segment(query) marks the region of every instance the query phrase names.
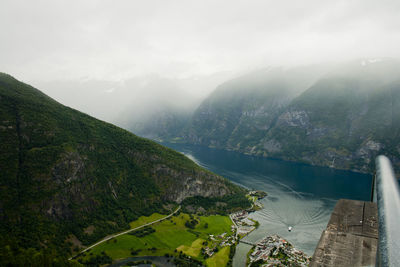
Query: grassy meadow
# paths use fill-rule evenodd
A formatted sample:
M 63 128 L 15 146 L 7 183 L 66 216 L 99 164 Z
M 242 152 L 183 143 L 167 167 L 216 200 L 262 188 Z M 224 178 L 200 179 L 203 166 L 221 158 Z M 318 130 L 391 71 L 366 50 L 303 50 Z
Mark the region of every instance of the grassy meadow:
M 142 236 L 134 235 L 138 230 L 132 232 L 107 241 L 93 248 L 85 253 L 82 258 L 86 260 L 93 256 L 100 255 L 104 252 L 114 260 L 130 257 L 150 255 L 148 256 L 164 256 L 165 254 L 176 255 L 180 253 L 190 256 L 203 262 L 210 266 L 224 266 L 218 264 L 229 261 L 229 247 L 224 247 L 220 248 L 219 244 L 222 238 L 217 237 L 225 232 L 228 236 L 233 234 L 231 230 L 232 223 L 229 217 L 219 215 L 203 216 L 189 215 L 184 213 L 180 213 L 161 222 L 149 226 L 156 231 Z M 135 228 L 139 226 L 161 218 L 166 215 L 155 213 L 150 216 L 142 216 L 137 220 L 130 223 L 131 228 Z M 206 260 L 201 252 L 204 247 L 214 248 L 218 247 L 219 251 Z M 194 227 L 188 227 L 187 222 L 195 220 L 198 222 Z M 210 238 L 212 234 L 214 238 Z
M 138 227 L 151 222 L 162 218 L 166 216 L 167 215 L 156 213 L 151 214 L 153 215 L 147 216 L 142 216 L 138 218 L 138 219 L 134 221 L 129 223 L 131 229 Z
M 210 267 L 215 267 L 226 266 L 229 260 L 230 247 L 224 247 L 216 253 L 213 257 L 207 259 L 206 261 L 206 265 Z

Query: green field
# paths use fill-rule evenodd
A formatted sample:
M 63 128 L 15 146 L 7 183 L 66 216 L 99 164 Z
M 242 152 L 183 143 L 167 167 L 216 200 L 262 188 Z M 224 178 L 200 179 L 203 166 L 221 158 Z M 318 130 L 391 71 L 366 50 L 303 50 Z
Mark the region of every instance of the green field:
M 147 255 L 162 256 L 167 253 L 176 255 L 181 251 L 185 254 L 194 258 L 204 261 L 203 255 L 201 255 L 201 249 L 206 246 L 205 241 L 209 247 L 213 247 L 217 246 L 218 241 L 212 241 L 209 236 L 210 234 L 217 236 L 223 233 L 232 234 L 231 228 L 232 222 L 228 216 L 213 215 L 211 216 L 192 216 L 199 222 L 192 230 L 184 224 L 192 218 L 187 214 L 182 213 L 150 226 L 156 231 L 141 238 L 131 234 L 126 234 L 107 241 L 93 248 L 84 254 L 83 258 L 87 259 L 92 256 L 99 255 L 103 252 L 110 256 L 113 260 L 135 256 L 142 256 Z M 165 216 L 166 215 L 154 214 L 148 217 L 141 217 L 136 221 L 133 222 L 129 225 L 136 227 Z M 225 260 L 225 254 L 220 252 L 227 250 L 229 256 L 229 247 L 225 247 L 208 260 L 215 258 L 217 259 L 209 261 L 212 264 L 219 263 Z
M 198 239 L 197 239 L 189 246 L 182 245 L 177 248 L 178 251 L 182 251 L 185 254 L 192 257 L 197 257 L 200 255 L 201 249 L 203 246 L 203 242 L 207 241 L 205 240 L 200 238 Z
M 203 233 L 210 234 L 218 235 L 224 233 L 225 231 L 228 235 L 232 234 L 231 228 L 232 222 L 229 216 L 212 215 L 210 216 L 199 216 L 200 220 L 199 226 L 197 228 L 196 226 L 196 231 L 199 231 Z M 204 228 L 206 223 L 208 223 L 208 228 Z
M 215 267 L 226 266 L 229 260 L 230 247 L 224 247 L 219 251 L 212 257 L 206 260 L 206 265 L 210 267 Z
M 130 227 L 133 228 L 135 228 L 148 223 L 162 218 L 167 216 L 167 215 L 156 213 L 151 214 L 153 215 L 147 216 L 143 216 L 139 217 L 139 219 L 130 223 Z

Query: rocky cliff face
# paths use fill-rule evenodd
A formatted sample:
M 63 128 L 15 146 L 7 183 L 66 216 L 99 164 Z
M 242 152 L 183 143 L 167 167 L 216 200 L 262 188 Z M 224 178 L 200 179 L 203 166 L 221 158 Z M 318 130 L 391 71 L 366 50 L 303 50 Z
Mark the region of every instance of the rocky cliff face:
M 175 177 L 180 177 L 181 179 L 176 179 L 170 187 L 164 189 L 165 193 L 163 197 L 165 200 L 172 201 L 179 203 L 185 199 L 189 197 L 197 196 L 210 197 L 222 197 L 226 195 L 231 193 L 231 189 L 224 184 L 220 177 L 206 172 L 201 172 L 190 174 L 179 172 L 168 167 L 164 165 L 159 165 L 154 169 L 154 174 L 156 178 L 156 183 L 163 184 L 164 182 L 160 177 L 170 176 Z
M 275 122 L 277 116 L 290 102 L 295 97 L 311 83 L 315 77 L 308 75 L 300 75 L 297 70 L 287 71 L 280 69 L 268 69 L 246 75 L 231 81 L 225 83 L 218 87 L 214 93 L 201 104 L 194 114 L 191 121 L 186 129 L 182 134 L 184 139 L 192 143 L 233 150 L 245 151 L 250 153 L 253 147 L 257 145 L 259 141 Z
M 278 157 L 290 160 L 301 161 L 312 164 L 344 169 L 350 169 L 363 172 L 372 172 L 374 168 L 374 158 L 379 154 L 386 154 L 391 158 L 398 171 L 399 154 L 396 150 L 399 134 L 400 118 L 398 110 L 400 98 L 400 87 L 397 81 L 400 77 L 387 78 L 373 71 L 377 66 L 367 66 L 363 65 L 357 76 L 353 73 L 328 76 L 322 79 L 301 95 L 292 101 L 283 113 L 279 115 L 275 126 L 267 133 L 262 141 L 267 142 L 272 139 L 281 147 L 280 151 L 258 151 L 267 156 Z M 362 68 L 373 68 L 364 70 Z

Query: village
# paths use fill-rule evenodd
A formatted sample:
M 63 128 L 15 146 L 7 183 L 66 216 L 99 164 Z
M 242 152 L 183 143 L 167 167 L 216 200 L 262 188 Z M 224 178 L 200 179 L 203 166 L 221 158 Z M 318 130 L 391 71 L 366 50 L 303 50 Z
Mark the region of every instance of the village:
M 248 255 L 248 261 L 247 259 L 248 266 L 308 266 L 312 257 L 309 257 L 303 252 L 293 247 L 288 241 L 277 235 L 273 235 L 266 237 L 257 243 L 250 251 Z M 253 204 L 251 210 L 244 210 L 231 214 L 230 217 L 234 224 L 232 227 L 232 232 L 236 227 L 236 234 L 235 239 L 231 242 L 235 242 L 247 235 L 258 227 L 259 223 L 249 217 L 249 213 L 262 207 L 262 204 L 257 201 L 266 196 L 266 193 L 259 191 L 250 191 L 248 196 L 252 199 Z
M 243 211 L 237 212 L 230 215 L 231 220 L 234 224 L 231 227 L 232 232 L 237 234 L 233 235 L 228 235 L 227 233 L 223 233 L 217 236 L 209 235 L 209 240 L 213 243 L 218 245 L 211 247 L 207 246 L 202 250 L 203 254 L 207 255 L 209 257 L 213 257 L 214 253 L 218 251 L 217 247 L 221 248 L 227 246 L 232 246 L 237 243 L 238 240 L 257 228 L 258 222 L 248 218 L 248 212 L 244 210 Z
M 311 257 L 309 257 L 303 252 L 293 247 L 289 242 L 277 235 L 273 235 L 265 238 L 256 244 L 256 246 L 249 252 L 249 256 L 248 260 L 249 266 L 255 265 L 256 266 L 300 266 L 304 267 L 309 265 Z
M 207 246 L 201 250 L 203 255 L 207 255 L 207 257 L 211 257 L 215 254 L 214 253 L 218 252 L 220 248 L 227 246 L 234 246 L 237 240 L 235 236 L 233 235 L 227 235 L 227 233 L 223 233 L 223 234 L 216 236 L 212 235 L 209 235 L 209 239 L 211 240 L 214 245 L 213 247 Z
M 252 201 L 252 206 L 250 210 L 243 210 L 233 213 L 229 215 L 233 223 L 231 227 L 232 232 L 236 235 L 227 235 L 227 232 L 217 236 L 209 235 L 209 240 L 213 243 L 218 245 L 214 246 L 207 246 L 202 249 L 202 253 L 206 256 L 211 257 L 218 251 L 218 247 L 232 246 L 236 244 L 239 240 L 257 228 L 259 224 L 258 222 L 252 219 L 248 218 L 249 212 L 255 211 L 255 207 L 260 208 L 263 206 L 256 201 L 266 196 L 266 193 L 261 191 L 250 191 L 248 196 Z
M 255 190 L 251 191 L 247 195 L 252 202 L 252 207 L 247 210 L 243 210 L 233 213 L 229 215 L 234 225 L 232 225 L 232 231 L 236 230 L 236 239 L 240 239 L 247 235 L 254 230 L 259 226 L 258 222 L 248 217 L 250 212 L 258 210 L 262 208 L 262 204 L 257 201 L 263 198 L 268 194 L 262 191 Z
M 232 229 L 236 228 L 236 235 L 239 239 L 242 238 L 257 228 L 258 224 L 258 222 L 249 218 L 248 217 L 249 213 L 245 210 L 244 210 L 237 212 L 230 215 L 232 221 L 233 221 L 234 225 L 232 225 Z

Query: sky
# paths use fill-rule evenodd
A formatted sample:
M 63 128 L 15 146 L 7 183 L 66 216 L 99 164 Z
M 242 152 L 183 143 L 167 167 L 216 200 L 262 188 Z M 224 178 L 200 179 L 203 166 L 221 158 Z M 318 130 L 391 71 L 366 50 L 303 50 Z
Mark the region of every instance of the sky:
M 275 66 L 286 67 L 320 63 L 345 61 L 361 58 L 400 57 L 400 1 L 392 0 L 190 0 L 0 0 L 0 70 L 34 86 L 64 104 L 104 120 L 118 124 L 121 119 L 147 113 L 161 107 L 174 107 L 182 110 L 193 109 L 222 82 L 255 70 Z
M 217 73 L 235 72 L 273 65 L 297 65 L 362 57 L 400 57 L 400 0 L 336 0 L 332 1 L 318 0 L 223 0 L 157 0 L 109 0 L 1 0 L 0 5 L 0 71 L 8 73 L 28 82 L 63 80 L 96 79 L 118 81 L 152 73 L 175 79 L 186 79 L 190 77 L 213 75 Z

